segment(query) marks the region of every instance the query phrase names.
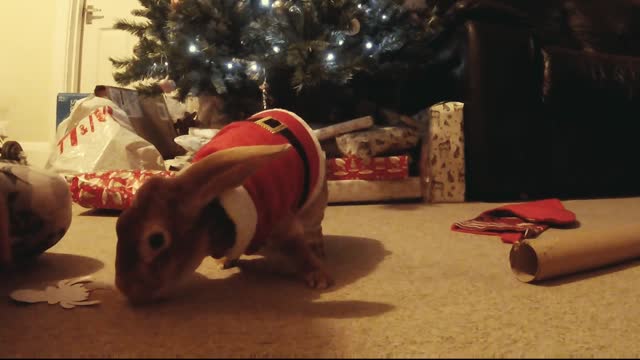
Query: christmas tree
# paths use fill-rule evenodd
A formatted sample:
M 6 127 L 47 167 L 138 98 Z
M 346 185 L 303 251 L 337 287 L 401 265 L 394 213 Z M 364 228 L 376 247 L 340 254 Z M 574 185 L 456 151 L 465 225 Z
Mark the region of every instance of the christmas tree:
M 379 76 L 398 77 L 427 64 L 430 55 L 427 43 L 438 30 L 433 6 L 421 9 L 423 16 L 403 6 L 401 0 L 139 0 L 143 8 L 132 11 L 133 15 L 145 18 L 144 22 L 121 20 L 115 24 L 115 28 L 128 31 L 138 37 L 139 41 L 128 59 L 110 59 L 118 70 L 114 75 L 115 81 L 124 86 L 136 83 L 135 87 L 142 93 L 152 94 L 175 89 L 179 100 L 184 100 L 187 96 L 218 95 L 225 101 L 225 110 L 234 117 L 261 107 L 278 106 L 290 107 L 307 93 L 319 98 L 335 89 L 347 89 L 349 94 L 353 94 L 353 83 L 356 78 L 374 79 Z

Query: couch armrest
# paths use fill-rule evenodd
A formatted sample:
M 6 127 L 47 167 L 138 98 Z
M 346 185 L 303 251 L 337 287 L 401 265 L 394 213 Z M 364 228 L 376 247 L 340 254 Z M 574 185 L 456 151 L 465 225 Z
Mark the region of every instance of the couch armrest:
M 465 108 L 464 122 L 468 200 L 485 201 L 508 201 L 541 197 L 548 191 L 543 162 L 550 157 L 550 150 L 540 145 L 549 129 L 549 125 L 541 115 L 543 69 L 542 58 L 533 34 L 527 24 L 516 25 L 480 20 L 469 20 L 464 25 L 464 70 L 460 80 L 463 84 Z
M 640 106 L 640 57 L 626 56 L 572 50 L 563 48 L 545 47 L 543 52 L 545 60 L 544 117 L 552 120 L 552 129 L 548 138 L 553 152 L 551 173 L 555 179 L 554 189 L 560 196 L 569 197 L 622 196 L 637 195 L 640 188 L 640 168 L 634 165 L 637 161 L 637 135 L 640 131 Z
M 459 5 L 452 11 L 451 24 L 442 35 L 444 59 L 455 67 L 459 98 L 450 99 L 465 102 L 464 121 L 467 201 L 509 201 L 593 193 L 631 192 L 632 184 L 640 175 L 631 171 L 628 164 L 634 141 L 630 134 L 638 134 L 638 122 L 622 121 L 618 133 L 614 135 L 616 127 L 603 127 L 602 119 L 627 119 L 623 112 L 637 114 L 638 58 L 579 52 L 560 48 L 542 47 L 535 28 L 522 13 L 491 0 L 468 0 L 467 5 Z M 626 180 L 612 187 L 612 177 Z M 599 139 L 604 130 L 611 141 Z M 545 68 L 551 81 L 545 86 Z M 602 170 L 594 174 L 594 163 Z M 616 105 L 607 107 L 608 102 Z
M 543 49 L 544 61 L 544 95 L 545 101 L 550 102 L 560 101 L 565 102 L 569 99 L 578 99 L 584 95 L 599 97 L 612 96 L 629 101 L 639 101 L 640 77 L 640 57 L 626 56 L 596 52 L 588 52 L 548 46 Z
M 519 24 L 528 24 L 528 15 L 521 10 L 504 1 L 494 0 L 458 0 L 449 11 L 450 16 L 466 20 L 476 20 L 481 19 L 485 21 Z
M 466 196 L 468 201 L 506 201 L 538 196 L 547 189 L 531 172 L 531 164 L 537 164 L 546 154 L 533 155 L 527 148 L 541 136 L 546 126 L 538 115 L 542 99 L 543 62 L 532 27 L 526 14 L 511 6 L 497 0 L 463 0 L 457 2 L 443 17 L 443 30 L 430 45 L 438 49 L 434 64 L 451 68 L 458 98 L 445 99 L 465 102 L 464 121 L 466 172 Z

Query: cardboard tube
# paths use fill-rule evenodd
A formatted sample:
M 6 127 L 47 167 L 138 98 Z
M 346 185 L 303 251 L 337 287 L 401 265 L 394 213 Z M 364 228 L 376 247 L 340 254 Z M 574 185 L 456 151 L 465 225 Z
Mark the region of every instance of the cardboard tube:
M 543 235 L 536 239 L 527 240 L 514 244 L 510 252 L 510 262 L 511 268 L 517 279 L 523 282 L 533 282 L 613 264 L 640 257 L 640 223 L 616 228 L 604 229 L 588 232 L 574 232 L 567 230 L 558 235 L 550 236 Z

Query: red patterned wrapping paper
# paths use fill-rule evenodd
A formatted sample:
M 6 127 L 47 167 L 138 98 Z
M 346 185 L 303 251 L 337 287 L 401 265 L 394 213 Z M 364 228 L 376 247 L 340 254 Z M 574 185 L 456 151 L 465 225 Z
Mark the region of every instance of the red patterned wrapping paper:
M 327 180 L 396 180 L 407 179 L 409 175 L 408 165 L 409 161 L 409 155 L 401 155 L 399 156 L 379 157 L 367 158 L 363 159 L 355 156 L 349 157 L 331 159 L 327 159 Z
M 70 179 L 70 188 L 73 201 L 86 208 L 124 210 L 130 206 L 135 195 L 140 186 L 149 178 L 153 176 L 171 177 L 175 176 L 176 171 L 148 170 L 116 170 L 112 171 L 79 174 Z

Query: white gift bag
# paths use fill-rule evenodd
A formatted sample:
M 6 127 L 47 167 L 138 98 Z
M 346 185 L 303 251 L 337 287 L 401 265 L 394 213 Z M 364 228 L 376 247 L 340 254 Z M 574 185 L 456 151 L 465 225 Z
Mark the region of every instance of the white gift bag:
M 57 129 L 56 140 L 45 168 L 63 175 L 71 175 L 92 172 L 112 170 L 139 169 L 164 170 L 164 161 L 160 153 L 152 144 L 135 133 L 126 113 L 110 100 L 92 95 L 77 102 L 69 117 L 59 124 Z

